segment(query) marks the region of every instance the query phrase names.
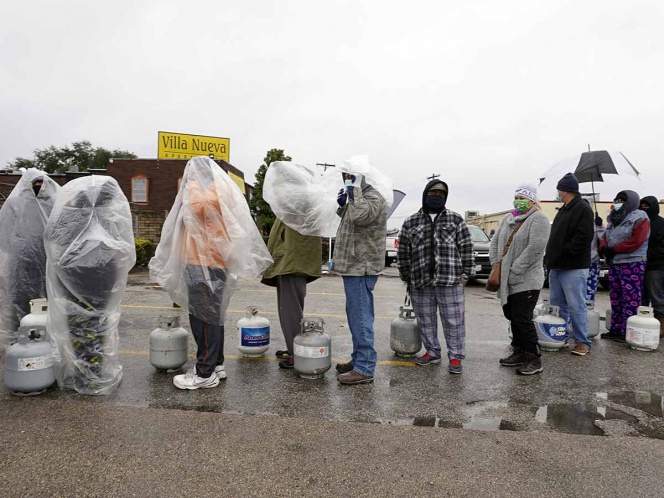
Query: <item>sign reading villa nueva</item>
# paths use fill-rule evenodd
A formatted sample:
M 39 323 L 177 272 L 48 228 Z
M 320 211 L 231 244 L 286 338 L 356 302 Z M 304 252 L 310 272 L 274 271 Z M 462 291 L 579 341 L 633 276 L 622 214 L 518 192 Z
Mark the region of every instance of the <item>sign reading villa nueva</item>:
M 226 138 L 176 133 L 170 132 L 158 131 L 158 159 L 188 159 L 192 157 L 204 155 L 229 162 L 230 139 Z

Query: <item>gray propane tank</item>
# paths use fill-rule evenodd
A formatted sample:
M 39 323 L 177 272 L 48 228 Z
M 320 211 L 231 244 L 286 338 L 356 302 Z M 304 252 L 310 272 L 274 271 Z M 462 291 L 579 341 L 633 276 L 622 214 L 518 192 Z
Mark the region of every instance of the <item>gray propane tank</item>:
M 150 352 L 150 363 L 156 368 L 160 370 L 174 370 L 179 368 L 187 362 L 188 358 L 188 332 L 180 326 L 180 316 L 175 316 L 159 315 L 158 327 L 152 331 L 149 338 Z
M 403 306 L 400 306 L 399 317 L 392 320 L 390 331 L 390 347 L 397 356 L 406 357 L 413 357 L 419 352 L 422 346 L 420 332 L 415 314 L 410 301 L 410 297 L 407 293 Z
M 20 326 L 18 333 L 17 341 L 8 348 L 5 355 L 5 362 L 4 383 L 12 394 L 21 395 L 36 395 L 45 392 L 55 381 L 55 374 L 53 366 L 52 346 L 46 339 L 46 327 L 26 327 Z
M 533 314 L 533 319 L 537 317 L 537 316 L 544 315 L 546 312 L 547 308 L 549 305 L 548 299 L 543 299 L 541 302 L 537 303 L 538 304 L 534 307 Z
M 587 312 L 588 320 L 588 337 L 593 338 L 599 335 L 600 331 L 600 315 L 598 311 L 594 309 L 595 302 L 591 300 L 587 300 L 586 303 Z
M 658 347 L 659 343 L 660 323 L 654 316 L 654 312 L 653 308 L 644 306 L 639 306 L 636 315 L 631 316 L 627 319 L 625 339 L 628 345 L 633 349 L 640 351 L 655 351 Z
M 30 300 L 30 313 L 24 316 L 20 321 L 20 326 L 25 327 L 31 327 L 46 331 L 47 329 L 47 322 L 48 300 L 44 298 Z M 44 339 L 47 340 L 46 336 Z
M 269 349 L 270 341 L 270 323 L 268 319 L 258 315 L 258 307 L 249 305 L 246 309 L 245 317 L 241 318 L 237 323 L 238 341 L 238 349 L 244 356 L 261 356 Z
M 569 336 L 569 332 L 564 319 L 559 316 L 558 306 L 547 305 L 545 313 L 536 317 L 533 321 L 535 324 L 540 348 L 545 351 L 557 351 L 564 347 L 568 347 Z
M 293 341 L 294 355 L 294 369 L 299 373 L 302 378 L 311 379 L 316 379 L 323 378 L 324 374 L 331 368 L 331 339 L 329 335 L 324 332 L 324 319 L 316 317 L 303 318 L 301 322 L 301 333 L 296 336 Z

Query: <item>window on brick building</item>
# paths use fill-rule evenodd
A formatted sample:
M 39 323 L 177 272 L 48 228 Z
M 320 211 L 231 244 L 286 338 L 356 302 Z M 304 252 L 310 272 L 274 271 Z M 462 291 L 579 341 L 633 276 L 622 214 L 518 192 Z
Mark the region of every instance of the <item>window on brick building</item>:
M 148 203 L 148 178 L 140 176 L 131 178 L 131 201 L 135 203 Z

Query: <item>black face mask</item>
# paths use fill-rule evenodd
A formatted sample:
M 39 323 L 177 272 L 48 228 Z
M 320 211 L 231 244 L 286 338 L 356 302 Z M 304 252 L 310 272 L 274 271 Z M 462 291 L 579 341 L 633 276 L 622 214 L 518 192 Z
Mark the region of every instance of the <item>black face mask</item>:
M 432 196 L 425 196 L 425 206 L 427 210 L 436 213 L 440 213 L 444 209 L 446 201 L 446 197 Z
M 35 195 L 36 196 L 38 196 L 39 192 L 40 192 L 41 186 L 37 185 L 33 185 L 33 187 L 32 188 Z

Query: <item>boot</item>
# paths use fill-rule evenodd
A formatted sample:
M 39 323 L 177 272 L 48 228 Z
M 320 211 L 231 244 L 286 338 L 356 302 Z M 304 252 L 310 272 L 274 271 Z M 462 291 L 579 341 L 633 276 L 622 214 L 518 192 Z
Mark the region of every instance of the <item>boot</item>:
M 528 362 L 524 352 L 519 349 L 514 348 L 510 356 L 500 359 L 499 362 L 502 366 L 511 367 L 515 367 L 524 365 Z
M 541 358 L 541 355 L 536 354 L 532 353 L 524 353 L 527 360 L 526 364 L 516 369 L 517 374 L 524 375 L 532 375 L 541 373 L 543 369 Z

